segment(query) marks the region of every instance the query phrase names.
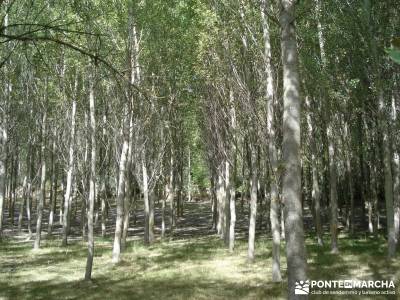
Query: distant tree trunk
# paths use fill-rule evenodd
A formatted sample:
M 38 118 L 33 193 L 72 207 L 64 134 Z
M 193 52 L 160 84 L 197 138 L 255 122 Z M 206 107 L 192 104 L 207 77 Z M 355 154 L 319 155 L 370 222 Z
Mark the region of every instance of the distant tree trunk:
M 72 202 L 72 191 L 74 172 L 74 166 L 75 152 L 74 154 L 75 146 L 75 126 L 76 104 L 75 98 L 72 102 L 71 117 L 70 137 L 69 146 L 69 157 L 67 171 L 67 179 L 64 200 L 63 222 L 62 245 L 65 246 L 67 245 L 67 238 L 69 233 L 71 208 L 70 205 Z
M 22 191 L 22 195 L 20 203 L 19 213 L 18 220 L 18 232 L 21 233 L 22 229 L 23 214 L 25 199 L 26 201 L 27 183 L 27 176 L 25 175 L 24 177 Z M 27 163 L 27 166 L 29 166 L 29 163 Z
M 333 123 L 334 121 L 331 115 L 331 111 L 330 102 L 328 98 L 324 96 L 325 92 L 323 89 L 321 92 L 322 97 L 321 101 L 325 101 L 327 104 L 324 112 L 327 125 L 328 150 L 329 160 L 329 173 L 330 195 L 331 225 L 331 253 L 338 253 L 338 243 L 337 239 L 338 221 L 337 210 L 338 206 L 337 201 L 337 180 L 336 153 L 335 148 Z M 320 53 L 322 63 L 322 67 L 325 73 L 327 66 L 327 61 L 325 49 L 325 43 L 324 34 L 322 28 L 321 19 L 322 9 L 320 0 L 317 0 L 316 3 L 317 20 L 318 34 Z
M 224 229 L 225 219 L 225 209 L 224 204 L 225 206 L 225 201 L 224 197 L 226 196 L 224 189 L 224 182 L 222 173 L 223 173 L 224 164 L 220 164 L 219 168 L 217 170 L 218 181 L 217 182 L 217 199 L 218 215 L 217 232 L 219 236 L 223 239 L 225 235 Z
M 346 156 L 346 166 L 348 177 L 348 190 L 350 194 L 350 212 L 347 214 L 350 216 L 346 216 L 346 223 L 349 223 L 350 227 L 350 232 L 353 236 L 355 227 L 354 221 L 355 207 L 354 197 L 353 180 L 353 176 L 351 166 L 351 158 L 350 154 L 351 148 L 349 144 L 348 149 L 348 154 L 344 155 Z M 345 137 L 346 141 L 349 138 L 348 129 L 347 123 L 345 123 Z M 347 219 L 351 220 L 349 221 L 351 222 L 347 222 Z
M 42 130 L 41 137 L 42 135 L 41 146 L 41 175 L 40 186 L 39 201 L 37 209 L 37 218 L 36 233 L 34 245 L 34 249 L 37 250 L 40 248 L 41 236 L 42 219 L 43 213 L 44 200 L 46 195 L 46 185 L 45 187 L 46 179 L 46 152 L 45 154 L 46 146 L 46 133 L 47 113 L 45 108 L 43 115 L 42 122 Z
M 212 168 L 211 173 L 212 171 L 211 185 L 211 189 L 210 194 L 212 202 L 212 227 L 213 230 L 217 230 L 218 216 L 218 211 L 217 194 L 217 190 L 216 177 L 214 168 Z
M 236 141 L 236 114 L 234 104 L 234 95 L 232 90 L 230 90 L 230 118 L 231 118 L 230 122 L 232 133 L 232 139 L 230 147 L 230 151 L 232 163 L 232 178 L 230 179 L 230 183 L 228 187 L 230 199 L 229 200 L 229 211 L 230 209 L 229 216 L 230 221 L 229 228 L 229 251 L 233 253 L 235 241 L 235 235 L 236 213 L 236 182 L 237 164 Z
M 89 196 L 88 203 L 89 207 L 87 212 L 88 226 L 88 252 L 86 266 L 85 276 L 85 280 L 91 280 L 92 269 L 94 253 L 94 228 L 93 224 L 94 208 L 95 199 L 96 175 L 96 129 L 95 108 L 94 85 L 93 70 L 91 70 L 89 76 L 89 102 L 90 124 L 91 155 L 90 160 L 90 166 L 89 189 Z
M 27 184 L 26 201 L 26 206 L 28 234 L 28 239 L 29 241 L 32 237 L 31 220 L 31 212 L 32 192 L 32 183 L 34 176 L 35 171 L 34 168 L 35 162 L 34 164 L 35 157 L 35 153 L 31 144 L 29 164 L 27 167 L 28 169 L 28 180 Z
M 170 167 L 170 172 L 169 176 L 168 189 L 169 191 L 167 201 L 169 202 L 170 208 L 170 232 L 171 236 L 172 236 L 175 225 L 175 221 L 174 202 L 174 196 L 175 198 L 174 191 L 174 166 L 173 153 L 172 146 L 171 144 L 171 148 Z
M 390 148 L 389 134 L 388 131 L 387 116 L 385 112 L 385 106 L 384 95 L 383 91 L 379 91 L 379 106 L 380 114 L 379 123 L 382 136 L 383 159 L 384 175 L 384 187 L 386 207 L 387 234 L 388 242 L 388 257 L 392 259 L 395 255 L 397 242 L 396 237 L 394 225 L 394 216 L 393 193 L 393 188 L 392 165 L 392 154 Z
M 236 180 L 237 158 L 236 149 L 232 149 L 234 157 L 233 158 L 233 168 L 232 166 L 233 172 L 230 187 L 230 216 L 229 237 L 229 251 L 233 253 L 235 242 L 235 235 L 236 213 L 236 189 L 235 184 Z
M 189 146 L 188 155 L 188 184 L 187 188 L 188 192 L 188 202 L 191 202 L 192 198 L 191 191 L 191 153 L 190 148 Z
M 0 140 L 1 138 L 0 145 L 1 149 L 0 154 L 0 240 L 3 232 L 3 222 L 4 210 L 5 188 L 5 148 L 5 141 L 7 138 L 6 132 L 4 128 L 3 129 L 3 124 L 0 124 L 1 128 L 0 129 Z
M 281 33 L 281 42 L 283 73 L 283 143 L 282 147 L 284 168 L 282 191 L 283 196 L 286 236 L 286 249 L 288 280 L 288 299 L 297 299 L 301 297 L 294 294 L 296 281 L 307 280 L 307 270 L 306 253 L 304 241 L 303 218 L 302 212 L 301 191 L 300 147 L 300 118 L 301 114 L 300 99 L 298 65 L 298 59 L 295 24 L 295 0 L 281 0 L 281 13 L 280 17 Z
M 321 207 L 320 203 L 321 197 L 319 185 L 318 180 L 317 152 L 315 137 L 316 133 L 313 125 L 313 121 L 311 117 L 311 106 L 310 102 L 309 97 L 306 97 L 306 104 L 309 111 L 307 117 L 307 121 L 309 133 L 310 141 L 311 160 L 312 178 L 312 190 L 311 194 L 312 198 L 312 202 L 314 205 L 315 224 L 315 228 L 316 232 L 318 245 L 322 246 L 323 244 L 322 234 L 323 234 L 322 230 L 321 215 Z
M 148 219 L 149 225 L 148 224 L 149 230 L 149 235 L 148 240 L 149 238 L 149 244 L 151 244 L 153 243 L 155 239 L 154 230 L 154 210 L 155 194 L 154 189 L 151 189 L 149 192 L 149 221 Z
M 124 211 L 124 194 L 125 182 L 126 168 L 127 154 L 129 145 L 128 141 L 128 137 L 125 132 L 120 158 L 119 167 L 119 172 L 117 194 L 117 211 L 115 232 L 113 250 L 113 257 L 112 259 L 113 263 L 117 263 L 120 261 L 121 245 L 121 240 L 122 230 Z M 125 128 L 126 124 L 123 125 Z
M 132 195 L 131 191 L 132 187 L 131 186 L 131 182 L 125 182 L 125 188 L 124 207 L 123 228 L 122 228 L 121 249 L 124 250 L 126 246 L 126 241 L 128 234 L 130 215 L 130 208 Z M 130 163 L 126 164 L 129 165 L 129 164 Z
M 276 137 L 274 123 L 275 109 L 274 111 L 275 101 L 275 92 L 274 75 L 272 63 L 272 59 L 269 24 L 265 13 L 268 9 L 267 0 L 262 0 L 260 8 L 263 28 L 265 69 L 266 83 L 267 120 L 268 142 L 268 152 L 269 162 L 271 167 L 272 177 L 270 181 L 270 215 L 271 229 L 273 240 L 272 254 L 273 258 L 272 269 L 272 280 L 279 283 L 282 279 L 280 271 L 280 235 L 279 212 L 280 206 L 278 194 L 279 189 L 278 184 L 278 162 L 276 145 Z
M 64 204 L 65 198 L 64 179 L 63 177 L 60 183 L 60 188 L 62 196 L 62 197 L 59 208 L 59 225 L 63 226 L 63 214 Z
M 165 217 L 166 203 L 166 199 L 168 196 L 170 192 L 169 189 L 169 185 L 167 181 L 165 184 L 164 196 L 163 194 L 162 198 L 162 202 L 161 215 L 161 238 L 164 238 L 165 236 L 166 227 L 165 222 Z
M 399 243 L 400 219 L 400 162 L 399 151 L 394 150 L 393 157 L 393 194 L 394 216 L 394 227 L 396 243 Z M 396 93 L 392 97 L 391 113 L 392 119 L 392 126 L 397 129 L 398 128 L 397 124 L 398 120 L 396 108 Z M 396 144 L 398 148 L 399 139 L 396 135 L 391 132 L 391 136 L 392 136 L 394 140 L 393 145 L 394 143 L 394 149 L 396 149 Z M 397 84 L 395 84 L 395 88 L 399 88 Z
M 224 229 L 225 227 L 223 239 L 224 238 L 225 245 L 229 247 L 230 229 L 230 201 L 231 183 L 232 185 L 231 179 L 230 168 L 231 170 L 230 164 L 228 159 L 226 157 L 225 162 L 225 174 L 224 179 L 225 177 L 224 185 L 225 189 L 224 202 L 225 200 L 224 207 Z
M 9 79 L 6 79 L 4 83 L 5 85 L 4 87 L 5 95 L 0 104 L 1 105 L 0 110 L 0 241 L 3 234 L 3 222 L 5 201 L 6 191 L 6 174 L 7 166 L 6 168 L 7 155 L 6 146 L 8 138 L 7 131 L 6 109 L 9 96 L 10 92 L 10 88 Z M 4 29 L 8 26 L 9 19 L 8 10 L 7 8 L 3 18 Z M 3 31 L 6 33 L 6 30 Z
M 51 160 L 51 177 L 50 198 L 50 208 L 48 226 L 48 235 L 50 236 L 52 233 L 53 225 L 54 221 L 54 217 L 56 205 L 57 189 L 57 174 L 58 170 L 57 169 L 55 160 L 56 142 L 56 130 L 54 133 L 52 149 Z
M 142 170 L 142 186 L 144 205 L 145 223 L 144 230 L 144 241 L 145 245 L 149 245 L 150 243 L 150 206 L 149 197 L 148 180 L 147 165 L 146 167 L 145 152 L 144 154 L 145 149 L 143 149 L 142 156 L 141 166 Z
M 251 181 L 250 204 L 250 211 L 249 226 L 248 249 L 248 262 L 254 262 L 255 244 L 255 231 L 256 225 L 257 203 L 257 192 L 258 180 L 257 157 L 257 150 L 255 145 L 251 145 Z
M 15 225 L 14 224 L 15 209 L 16 195 L 17 177 L 19 176 L 18 171 L 18 145 L 16 145 L 15 148 L 15 153 L 12 158 L 11 167 L 12 170 L 10 178 L 10 191 L 9 204 L 10 202 L 9 209 L 9 213 L 11 224 L 11 225 Z
M 102 237 L 106 237 L 106 228 L 107 210 L 106 203 L 108 195 L 107 194 L 108 190 L 107 189 L 106 169 L 104 166 L 101 171 L 101 223 L 101 227 Z M 102 135 L 104 140 L 106 136 L 106 129 L 107 117 L 105 113 L 103 116 L 103 130 Z M 106 159 L 106 149 L 102 148 L 101 147 L 102 153 L 101 157 Z M 108 157 L 110 157 L 109 154 Z
M 394 225 L 395 237 L 398 244 L 399 240 L 400 218 L 400 169 L 399 154 L 397 151 L 394 155 L 393 164 L 394 173 L 395 177 L 393 190 L 394 194 L 394 210 L 395 208 L 394 215 Z
M 333 136 L 332 127 L 328 126 L 329 151 L 329 168 L 330 198 L 331 220 L 331 253 L 338 253 L 338 244 L 337 240 L 338 230 L 338 221 L 337 208 L 338 210 L 337 201 L 337 184 L 336 157 L 335 148 L 333 140 Z

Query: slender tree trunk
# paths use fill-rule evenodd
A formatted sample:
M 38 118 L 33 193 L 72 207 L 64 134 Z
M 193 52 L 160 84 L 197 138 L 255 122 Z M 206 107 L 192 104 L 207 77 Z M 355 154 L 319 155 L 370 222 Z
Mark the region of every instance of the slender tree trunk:
M 212 229 L 216 231 L 217 230 L 218 216 L 218 211 L 217 194 L 217 190 L 216 177 L 214 168 L 212 168 L 211 190 L 211 194 L 212 206 Z
M 274 117 L 275 113 L 274 109 L 275 103 L 275 94 L 274 75 L 272 63 L 272 59 L 269 24 L 265 13 L 268 9 L 267 0 L 262 0 L 260 8 L 263 28 L 264 48 L 264 58 L 266 81 L 267 123 L 267 128 L 269 140 L 268 143 L 268 155 L 272 173 L 272 177 L 270 181 L 270 215 L 271 229 L 273 241 L 272 256 L 273 256 L 272 269 L 272 280 L 279 283 L 282 279 L 280 271 L 280 235 L 279 212 L 280 206 L 278 194 L 278 171 L 277 150 L 275 145 L 276 141 L 274 122 Z
M 74 172 L 74 166 L 75 152 L 74 154 L 75 146 L 75 126 L 76 104 L 75 98 L 72 102 L 71 116 L 71 120 L 69 152 L 69 157 L 67 171 L 67 177 L 64 201 L 63 222 L 62 245 L 65 246 L 67 245 L 67 239 L 69 232 L 70 224 L 70 220 L 72 197 L 72 191 Z
M 224 204 L 224 229 L 225 227 L 224 234 L 224 240 L 225 244 L 229 249 L 230 227 L 230 203 L 231 197 L 230 195 L 232 182 L 231 181 L 230 168 L 231 168 L 228 160 L 226 157 L 225 162 L 225 182 L 224 186 L 225 190 L 224 199 L 225 203 Z
M 164 238 L 165 236 L 166 227 L 165 222 L 165 218 L 166 202 L 166 198 L 168 197 L 170 192 L 169 188 L 169 184 L 167 183 L 165 183 L 165 190 L 164 194 L 162 198 L 161 219 L 161 238 Z
M 257 203 L 257 191 L 258 181 L 257 158 L 257 153 L 256 146 L 252 144 L 251 149 L 251 181 L 250 204 L 250 211 L 249 226 L 248 249 L 248 262 L 254 262 L 255 244 L 255 233 L 256 225 Z
M 22 195 L 20 203 L 19 213 L 18 220 L 18 232 L 21 233 L 22 229 L 23 214 L 25 199 L 26 201 L 27 183 L 27 177 L 25 174 L 23 182 Z M 29 166 L 29 163 L 27 163 L 27 166 Z
M 304 239 L 301 193 L 300 145 L 300 118 L 301 114 L 300 99 L 298 65 L 298 58 L 296 36 L 296 32 L 294 20 L 295 16 L 295 0 L 281 0 L 281 13 L 280 17 L 281 31 L 281 42 L 283 73 L 283 143 L 282 147 L 284 168 L 282 192 L 283 196 L 286 237 L 286 249 L 288 280 L 288 299 L 299 299 L 302 297 L 294 294 L 296 281 L 305 281 L 307 278 L 307 270 L 306 253 Z
M 321 219 L 321 207 L 320 203 L 321 199 L 320 189 L 318 181 L 317 151 L 315 139 L 316 132 L 315 131 L 311 117 L 311 105 L 309 101 L 309 96 L 306 99 L 306 104 L 309 111 L 307 116 L 307 120 L 309 132 L 310 141 L 311 161 L 312 190 L 311 194 L 312 198 L 312 202 L 314 205 L 315 224 L 315 228 L 316 232 L 318 245 L 323 246 L 323 240 L 322 235 L 323 235 Z
M 44 200 L 46 195 L 46 185 L 45 187 L 46 179 L 46 152 L 45 154 L 46 147 L 45 142 L 46 144 L 46 132 L 47 114 L 46 109 L 43 114 L 42 125 L 42 132 L 41 137 L 42 135 L 41 148 L 41 175 L 40 186 L 39 201 L 37 209 L 37 218 L 36 233 L 34 245 L 34 249 L 37 250 L 40 248 L 41 236 L 42 219 L 43 213 Z
M 323 99 L 328 105 L 325 105 L 325 117 L 327 124 L 328 151 L 329 157 L 329 173 L 330 195 L 331 228 L 331 253 L 338 253 L 338 243 L 337 238 L 338 222 L 337 207 L 338 209 L 337 198 L 337 180 L 336 153 L 334 139 L 333 119 L 331 115 L 330 108 L 330 102 L 328 98 L 324 96 Z M 325 73 L 327 66 L 327 62 L 325 50 L 325 42 L 324 35 L 321 22 L 321 17 L 322 11 L 321 4 L 320 0 L 316 0 L 316 11 L 318 16 L 317 20 L 318 34 L 320 53 L 323 69 Z M 326 92 L 322 91 L 321 90 L 321 94 Z
M 188 202 L 191 202 L 192 198 L 191 191 L 191 153 L 190 148 L 189 146 L 188 155 L 188 188 L 187 186 L 188 194 Z
M 9 79 L 5 79 L 5 87 L 4 85 L 5 96 L 2 100 L 0 104 L 1 105 L 0 110 L 0 241 L 3 234 L 3 223 L 5 200 L 6 192 L 6 188 L 7 152 L 7 142 L 8 138 L 7 131 L 6 111 L 7 103 L 9 97 L 10 91 L 10 86 Z M 8 27 L 9 19 L 8 10 L 7 8 L 3 20 L 4 28 Z M 7 65 L 6 68 L 5 74 L 7 74 Z M 6 28 L 3 32 L 7 33 Z
M 94 253 L 94 228 L 93 224 L 94 208 L 95 199 L 96 175 L 96 129 L 95 108 L 94 85 L 94 80 L 93 75 L 94 70 L 91 70 L 89 76 L 89 103 L 90 125 L 91 154 L 90 161 L 89 193 L 89 197 L 88 202 L 89 207 L 87 212 L 88 228 L 88 252 L 86 264 L 85 280 L 91 280 L 92 269 Z
M 225 197 L 224 185 L 223 174 L 222 176 L 224 164 L 220 164 L 219 168 L 217 170 L 218 175 L 217 190 L 218 222 L 217 227 L 217 231 L 219 236 L 223 239 L 225 235 L 225 209 L 224 204 L 225 206 L 225 201 L 224 197 Z
M 394 225 L 394 216 L 393 193 L 393 188 L 392 163 L 392 154 L 391 154 L 389 137 L 387 121 L 387 117 L 385 113 L 385 106 L 384 95 L 383 91 L 380 91 L 379 96 L 379 100 L 380 120 L 379 124 L 382 135 L 382 139 L 384 176 L 384 187 L 386 207 L 387 232 L 388 242 L 388 257 L 392 259 L 395 255 L 397 242 L 396 237 Z
M 400 218 L 400 169 L 399 154 L 397 151 L 394 155 L 393 163 L 394 177 L 395 175 L 393 191 L 394 193 L 394 225 L 395 237 L 398 244 L 399 241 Z
M 121 245 L 122 228 L 123 224 L 124 208 L 124 192 L 125 180 L 126 168 L 127 154 L 129 145 L 128 141 L 128 137 L 125 133 L 120 157 L 119 170 L 119 175 L 117 193 L 117 209 L 116 224 L 114 240 L 113 251 L 113 257 L 112 259 L 113 263 L 117 263 L 120 261 Z
M 231 127 L 233 134 L 231 143 L 230 148 L 231 157 L 233 165 L 232 166 L 232 176 L 229 187 L 228 186 L 230 199 L 229 200 L 230 220 L 229 229 L 229 251 L 233 253 L 235 242 L 235 235 L 236 213 L 236 182 L 237 164 L 236 141 L 236 114 L 234 104 L 234 95 L 232 90 L 230 90 L 230 107 Z
M 169 191 L 167 201 L 169 202 L 170 208 L 170 232 L 171 236 L 172 236 L 175 225 L 175 221 L 174 202 L 174 197 L 175 199 L 174 190 L 174 165 L 173 154 L 172 145 L 171 148 L 170 167 L 169 181 L 168 184 L 168 189 Z
M 63 226 L 63 213 L 65 197 L 64 180 L 64 178 L 63 177 L 60 183 L 60 188 L 62 196 L 59 208 L 59 225 Z
M 154 211 L 155 193 L 153 188 L 150 192 L 149 190 L 149 226 L 148 224 L 149 230 L 149 244 L 151 244 L 153 243 L 155 239 L 154 230 Z
M 125 184 L 124 211 L 123 225 L 122 240 L 122 249 L 125 249 L 127 235 L 128 235 L 129 222 L 130 218 L 130 211 L 132 196 L 132 180 L 126 180 Z M 125 176 L 129 179 L 130 173 L 131 175 L 132 165 L 133 138 L 133 117 L 131 111 L 128 116 L 129 120 L 128 135 L 128 141 L 129 141 L 127 153 L 126 163 L 126 167 Z M 133 102 L 133 98 L 132 99 Z
M 7 137 L 6 132 L 4 128 L 0 128 L 0 134 L 1 142 L 0 140 L 1 145 L 0 158 L 0 240 L 3 232 L 3 223 L 4 209 L 5 189 L 5 154 L 4 156 L 5 150 L 4 152 L 5 145 L 5 141 Z M 3 124 L 0 125 L 3 127 Z
M 101 171 L 101 195 L 100 193 L 101 199 L 101 227 L 102 237 L 106 237 L 106 228 L 107 210 L 106 203 L 108 195 L 107 185 L 106 180 L 107 182 L 106 173 L 106 167 L 103 167 Z M 107 117 L 105 113 L 103 116 L 103 130 L 102 135 L 104 140 L 106 137 L 106 131 Z M 102 152 L 102 158 L 106 159 L 106 156 L 105 158 L 107 152 L 105 148 L 101 148 Z M 109 154 L 108 157 L 110 157 Z
M 10 183 L 9 210 L 9 215 L 12 227 L 14 224 L 15 209 L 16 195 L 16 179 L 18 176 L 18 170 L 17 166 L 18 162 L 18 146 L 15 147 L 16 154 L 13 155 L 11 165 L 11 170 L 12 170 L 10 178 Z
M 126 181 L 125 183 L 125 187 L 124 208 L 123 225 L 122 232 L 121 245 L 121 249 L 124 250 L 126 246 L 126 241 L 128 233 L 129 226 L 130 214 L 131 194 L 131 183 Z M 127 164 L 129 167 L 129 162 Z
M 142 157 L 141 167 L 142 169 L 142 179 L 143 189 L 142 187 L 143 192 L 144 208 L 145 220 L 144 241 L 145 245 L 149 245 L 150 243 L 150 204 L 149 199 L 148 180 L 148 176 L 144 150 L 143 148 Z
M 54 133 L 52 150 L 51 159 L 51 177 L 50 198 L 50 210 L 49 214 L 48 231 L 48 232 L 49 237 L 52 233 L 53 225 L 54 221 L 54 217 L 56 205 L 57 189 L 57 171 L 55 159 L 56 143 L 56 130 Z
M 32 192 L 32 183 L 35 171 L 34 168 L 35 162 L 34 164 L 35 157 L 35 153 L 31 144 L 29 167 L 28 168 L 28 180 L 27 184 L 26 203 L 27 222 L 28 232 L 28 240 L 31 240 L 32 236 L 31 221 L 31 212 Z
M 393 194 L 394 216 L 394 227 L 396 243 L 399 244 L 400 217 L 400 206 L 399 208 L 400 200 L 400 162 L 399 151 L 393 150 Z M 391 113 L 392 119 L 392 124 L 393 128 L 398 128 L 396 121 L 398 121 L 396 107 L 396 96 L 392 94 L 392 103 L 391 107 L 392 107 Z M 391 135 L 393 138 L 394 149 L 398 146 L 399 141 L 398 136 L 395 136 L 391 131 Z M 399 88 L 397 84 L 395 84 L 395 88 Z

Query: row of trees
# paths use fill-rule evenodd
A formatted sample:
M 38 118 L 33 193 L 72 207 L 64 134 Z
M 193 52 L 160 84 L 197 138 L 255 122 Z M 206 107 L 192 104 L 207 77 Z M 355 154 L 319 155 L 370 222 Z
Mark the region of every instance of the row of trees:
M 388 257 L 394 257 L 399 233 L 400 206 L 399 201 L 400 172 L 399 168 L 398 111 L 400 106 L 399 67 L 384 54 L 400 25 L 395 1 L 353 3 L 340 1 L 230 1 L 114 1 L 112 6 L 101 1 L 0 1 L 1 81 L 0 234 L 3 230 L 5 211 L 12 227 L 16 222 L 20 231 L 26 223 L 29 236 L 35 231 L 34 249 L 39 249 L 44 215 L 48 213 L 47 234 L 52 234 L 56 219 L 62 226 L 62 245 L 66 247 L 75 218 L 88 242 L 88 257 L 85 278 L 90 280 L 94 251 L 94 231 L 97 223 L 102 236 L 107 235 L 107 219 L 115 224 L 112 260 L 119 263 L 126 242 L 129 226 L 142 202 L 145 218 L 144 241 L 147 245 L 154 241 L 154 206 L 160 205 L 162 217 L 160 234 L 164 238 L 168 226 L 171 235 L 183 210 L 184 203 L 194 192 L 209 191 L 214 228 L 230 251 L 234 251 L 236 216 L 236 208 L 249 202 L 248 260 L 254 261 L 256 224 L 269 229 L 273 240 L 273 281 L 281 281 L 280 252 L 281 240 L 285 239 L 288 268 L 289 294 L 293 299 L 295 281 L 307 279 L 302 212 L 311 214 L 317 243 L 323 245 L 324 225 L 330 224 L 331 252 L 339 253 L 338 231 L 344 227 L 351 235 L 361 230 L 377 235 L 383 216 L 388 242 Z

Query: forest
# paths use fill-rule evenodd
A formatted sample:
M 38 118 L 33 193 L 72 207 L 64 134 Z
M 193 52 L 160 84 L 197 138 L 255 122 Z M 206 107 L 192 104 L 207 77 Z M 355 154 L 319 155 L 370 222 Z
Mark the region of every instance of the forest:
M 398 299 L 400 292 L 400 259 L 398 246 L 400 215 L 400 4 L 397 0 L 0 0 L 0 299 Z

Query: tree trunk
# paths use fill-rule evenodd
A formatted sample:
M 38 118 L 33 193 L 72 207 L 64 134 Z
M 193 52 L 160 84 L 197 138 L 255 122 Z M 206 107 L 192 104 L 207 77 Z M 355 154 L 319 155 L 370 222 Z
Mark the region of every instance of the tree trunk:
M 76 104 L 75 98 L 72 102 L 71 117 L 70 139 L 69 150 L 69 157 L 67 171 L 67 179 L 64 200 L 63 222 L 62 245 L 65 246 L 67 245 L 67 237 L 69 233 L 70 223 L 70 217 L 71 209 L 70 205 L 72 202 L 72 189 L 74 173 L 74 166 L 75 152 L 74 154 L 75 146 L 75 126 Z
M 130 212 L 131 198 L 132 194 L 131 191 L 131 182 L 126 181 L 125 183 L 125 187 L 124 208 L 123 224 L 122 233 L 121 244 L 121 248 L 123 251 L 126 247 L 126 241 L 128 234 L 130 216 Z M 129 162 L 126 164 L 129 165 Z
M 232 184 L 230 176 L 230 165 L 228 160 L 226 157 L 225 162 L 225 180 L 224 185 L 225 189 L 224 202 L 225 200 L 224 207 L 224 228 L 225 228 L 224 232 L 224 236 L 223 236 L 225 244 L 229 249 L 230 229 L 230 202 L 231 198 L 230 194 L 231 190 L 231 184 Z
M 257 158 L 257 151 L 255 145 L 251 145 L 251 181 L 250 204 L 250 211 L 249 226 L 248 249 L 248 262 L 254 262 L 255 244 L 255 233 L 256 225 L 257 203 L 257 191 L 258 181 Z
M 324 114 L 327 125 L 328 151 L 329 159 L 329 173 L 330 199 L 331 225 L 331 253 L 338 253 L 337 230 L 338 230 L 337 201 L 337 178 L 336 155 L 334 139 L 333 119 L 331 113 L 330 100 L 324 95 L 321 100 L 322 101 L 326 102 Z M 316 0 L 316 4 L 318 34 L 319 45 L 323 71 L 326 72 L 327 64 L 327 60 L 325 50 L 325 41 L 321 21 L 321 17 L 322 11 L 321 4 L 320 0 Z M 323 94 L 326 92 L 322 89 L 321 94 Z
M 286 249 L 288 280 L 288 299 L 298 299 L 302 297 L 294 294 L 296 281 L 303 281 L 307 280 L 307 270 L 306 253 L 304 239 L 301 193 L 300 145 L 300 118 L 301 114 L 300 99 L 298 65 L 298 58 L 295 26 L 294 22 L 295 14 L 295 0 L 281 0 L 281 13 L 280 17 L 281 31 L 281 42 L 283 73 L 283 143 L 282 147 L 284 168 L 282 191 L 283 197 L 285 224 Z
M 56 205 L 57 189 L 57 169 L 55 160 L 56 142 L 56 130 L 54 133 L 52 150 L 51 159 L 51 177 L 50 198 L 50 208 L 48 226 L 48 235 L 50 236 L 52 233 L 53 225 L 54 221 L 54 217 Z
M 267 128 L 267 133 L 269 138 L 268 143 L 268 156 L 272 174 L 270 182 L 270 215 L 271 229 L 273 241 L 272 256 L 272 280 L 279 283 L 282 279 L 280 271 L 280 235 L 279 212 L 280 206 L 278 194 L 278 167 L 275 130 L 274 123 L 275 110 L 275 92 L 274 75 L 272 63 L 272 59 L 269 24 L 265 12 L 268 11 L 267 0 L 262 0 L 260 8 L 263 28 L 264 48 L 264 58 L 266 82 Z
M 153 188 L 150 192 L 149 190 L 149 220 L 148 218 L 149 225 L 148 223 L 149 230 L 149 234 L 148 241 L 149 239 L 149 244 L 151 244 L 153 243 L 155 239 L 154 230 L 154 211 L 155 193 Z
M 188 155 L 188 184 L 187 188 L 188 194 L 188 202 L 191 202 L 192 198 L 191 191 L 191 153 L 190 148 L 189 146 Z
M 318 245 L 323 246 L 323 240 L 322 235 L 323 235 L 321 219 L 321 207 L 320 203 L 321 199 L 320 189 L 318 181 L 317 150 L 315 138 L 316 133 L 313 125 L 313 121 L 311 117 L 311 105 L 309 101 L 309 97 L 306 97 L 306 104 L 309 111 L 307 116 L 307 120 L 309 133 L 310 143 L 311 159 L 312 193 L 311 191 L 312 202 L 314 206 L 315 227 L 317 238 Z
M 231 168 L 232 168 L 232 178 L 230 179 L 230 183 L 228 187 L 229 194 L 230 198 L 228 204 L 229 202 L 229 218 L 230 222 L 229 227 L 229 251 L 233 253 L 235 241 L 235 235 L 236 213 L 236 180 L 237 164 L 236 141 L 236 116 L 234 102 L 234 95 L 232 90 L 230 90 L 230 114 L 231 120 L 232 140 L 230 145 L 230 149 L 231 159 L 233 164 Z
M 85 280 L 91 280 L 92 269 L 94 253 L 94 228 L 93 223 L 94 209 L 95 197 L 96 175 L 96 129 L 95 108 L 94 85 L 94 80 L 93 75 L 94 70 L 92 69 L 89 75 L 89 102 L 90 124 L 91 155 L 90 160 L 90 166 L 89 189 L 89 196 L 88 203 L 89 207 L 87 211 L 88 229 L 88 252 L 87 256 L 85 276 Z
M 22 196 L 20 202 L 20 206 L 18 220 L 18 232 L 21 233 L 22 229 L 23 214 L 25 199 L 26 201 L 27 183 L 27 176 L 25 175 L 24 177 L 22 191 Z M 27 166 L 29 166 L 29 163 L 27 163 Z
M 132 180 L 125 181 L 125 186 L 124 209 L 123 227 L 122 238 L 122 249 L 125 249 L 126 244 L 126 240 L 128 233 L 129 224 L 130 216 L 130 211 L 132 196 Z M 129 133 L 128 138 L 129 142 L 127 154 L 126 171 L 126 177 L 129 178 L 130 172 L 132 168 L 132 160 L 133 138 L 133 119 L 131 114 L 129 114 Z
M 46 190 L 46 185 L 45 187 L 46 179 L 46 152 L 45 154 L 46 147 L 45 142 L 46 144 L 46 132 L 47 114 L 46 109 L 43 114 L 42 125 L 42 132 L 41 137 L 42 135 L 41 146 L 41 175 L 40 186 L 39 201 L 37 209 L 37 218 L 36 233 L 34 245 L 34 250 L 38 250 L 40 248 L 41 236 L 42 219 L 44 202 Z
M 117 263 L 120 261 L 121 245 L 121 239 L 123 222 L 124 210 L 124 190 L 125 182 L 126 166 L 128 147 L 128 137 L 125 133 L 120 157 L 119 168 L 119 175 L 117 193 L 117 209 L 116 224 L 114 240 L 113 249 L 113 257 L 112 259 L 113 263 Z
M 142 163 L 142 178 L 143 184 L 142 188 L 144 204 L 145 224 L 144 237 L 144 241 L 145 245 L 149 245 L 150 243 L 150 203 L 149 199 L 148 180 L 148 176 L 144 150 L 143 148 L 142 156 L 142 160 L 141 165 Z
M 384 187 L 386 207 L 387 232 L 388 244 L 388 257 L 392 259 L 395 255 L 397 242 L 396 237 L 394 225 L 394 216 L 393 193 L 392 161 L 392 154 L 391 154 L 389 137 L 387 119 L 385 112 L 384 94 L 383 91 L 379 91 L 379 103 L 380 117 L 379 121 L 380 128 L 382 135 L 382 141 L 384 176 Z
M 173 154 L 172 145 L 171 147 L 170 167 L 169 181 L 168 184 L 168 189 L 169 191 L 167 201 L 169 202 L 170 208 L 170 232 L 171 236 L 172 236 L 175 225 L 175 220 L 174 201 L 174 165 Z

